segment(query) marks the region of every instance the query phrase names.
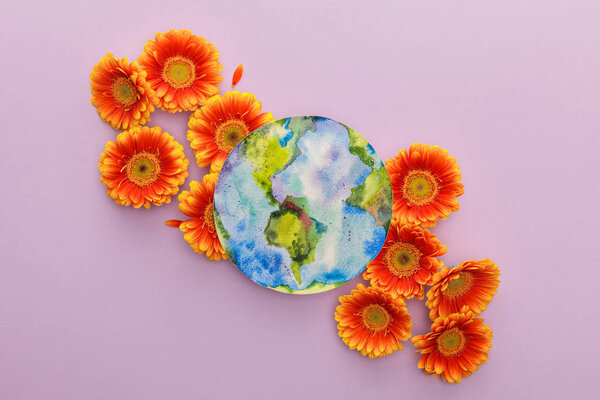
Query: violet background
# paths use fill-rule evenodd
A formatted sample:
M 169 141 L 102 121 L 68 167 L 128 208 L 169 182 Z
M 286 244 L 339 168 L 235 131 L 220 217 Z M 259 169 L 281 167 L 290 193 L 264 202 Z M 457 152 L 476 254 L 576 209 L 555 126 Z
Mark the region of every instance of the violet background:
M 5 1 L 0 5 L 1 107 L 0 181 L 3 188 L 0 211 L 0 399 L 375 399 L 410 398 L 421 399 L 594 398 L 600 390 L 597 375 L 599 350 L 597 225 L 599 221 L 598 156 L 600 111 L 600 3 L 594 0 L 334 1 L 70 1 Z M 172 27 L 187 28 L 217 44 L 224 65 L 222 91 L 227 91 L 234 68 L 244 62 L 245 72 L 238 90 L 254 92 L 275 117 L 316 114 L 340 120 L 368 138 L 384 160 L 415 141 L 445 146 L 459 161 L 466 190 L 460 200 L 461 210 L 432 229 L 449 249 L 443 259 L 448 265 L 489 256 L 502 268 L 500 291 L 482 315 L 495 332 L 489 362 L 461 384 L 449 385 L 420 372 L 412 344 L 384 359 L 370 360 L 347 348 L 338 337 L 333 315 L 339 296 L 349 293 L 360 279 L 322 295 L 294 296 L 267 290 L 252 282 L 227 261 L 214 264 L 191 250 L 178 230 L 163 226 L 166 219 L 180 218 L 176 203 L 139 211 L 114 205 L 100 183 L 97 162 L 106 142 L 118 133 L 100 120 L 89 100 L 89 72 L 106 52 L 136 60 L 146 40 Z M 192 164 L 183 190 L 207 171 L 196 166 L 186 136 L 187 113 L 172 115 L 156 110 L 149 125 L 160 125 L 182 143 Z M 413 334 L 427 333 L 429 325 L 424 302 L 412 300 L 407 303 L 414 320 Z

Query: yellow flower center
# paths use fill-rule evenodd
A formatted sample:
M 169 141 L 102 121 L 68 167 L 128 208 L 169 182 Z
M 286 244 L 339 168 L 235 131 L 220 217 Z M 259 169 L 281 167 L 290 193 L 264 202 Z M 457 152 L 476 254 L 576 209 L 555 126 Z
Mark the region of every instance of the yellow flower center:
M 399 277 L 410 277 L 417 271 L 420 269 L 421 252 L 413 244 L 401 242 L 397 242 L 390 246 L 387 250 L 384 257 L 389 271 L 393 274 Z
M 442 333 L 437 339 L 438 351 L 445 356 L 449 357 L 457 355 L 465 348 L 466 339 L 462 331 L 457 328 L 452 328 Z
M 217 147 L 220 151 L 228 153 L 244 138 L 250 133 L 248 126 L 241 120 L 237 119 L 232 119 L 222 123 L 217 127 L 215 135 Z
M 459 297 L 466 293 L 471 287 L 473 284 L 473 277 L 472 273 L 468 272 L 460 272 L 458 276 L 451 280 L 448 284 L 447 288 L 443 292 L 444 295 L 452 299 Z
M 124 77 L 120 77 L 115 79 L 111 86 L 111 89 L 113 97 L 119 104 L 125 107 L 129 107 L 136 103 L 138 97 L 138 93 L 136 88 L 128 78 Z
M 174 88 L 177 89 L 185 88 L 191 86 L 196 79 L 195 66 L 194 62 L 188 58 L 187 58 L 178 55 L 168 58 L 165 62 L 162 73 L 162 79 Z
M 215 232 L 214 213 L 214 204 L 215 203 L 211 202 L 206 207 L 204 211 L 204 221 L 208 228 L 211 232 Z
M 144 151 L 133 155 L 128 161 L 125 167 L 128 180 L 138 186 L 143 187 L 154 183 L 158 178 L 161 172 L 161 167 L 160 162 L 157 156 L 153 154 Z
M 439 186 L 435 176 L 430 171 L 420 170 L 412 170 L 406 176 L 403 184 L 402 191 L 403 196 L 407 201 L 408 205 L 413 206 L 413 205 L 420 206 L 426 205 L 432 202 L 436 197 L 439 191 Z
M 382 306 L 378 304 L 370 304 L 363 308 L 362 308 L 359 314 L 362 318 L 362 322 L 366 328 L 373 332 L 386 331 L 392 320 L 390 315 L 386 309 Z

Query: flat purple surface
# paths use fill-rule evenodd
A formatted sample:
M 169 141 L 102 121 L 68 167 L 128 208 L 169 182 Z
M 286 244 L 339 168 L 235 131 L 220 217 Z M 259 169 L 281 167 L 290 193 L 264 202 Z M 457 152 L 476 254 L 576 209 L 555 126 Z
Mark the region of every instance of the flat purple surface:
M 2 142 L 0 146 L 1 220 L 0 313 L 0 399 L 343 399 L 592 398 L 600 391 L 597 374 L 599 352 L 598 281 L 598 156 L 600 117 L 600 6 L 596 0 L 398 1 L 381 4 L 352 1 L 96 1 L 4 1 L 0 7 L 1 100 Z M 235 67 L 242 62 L 246 69 L 238 90 L 253 92 L 276 117 L 321 114 L 350 125 L 368 139 L 384 159 L 415 142 L 443 145 L 459 160 L 465 186 L 460 210 L 433 230 L 449 250 L 444 260 L 449 266 L 468 259 L 490 257 L 498 263 L 502 272 L 500 292 L 482 315 L 495 332 L 489 362 L 460 385 L 448 385 L 419 371 L 412 344 L 384 359 L 370 360 L 347 348 L 338 337 L 333 315 L 338 296 L 348 293 L 361 278 L 328 293 L 305 296 L 286 295 L 257 286 L 227 261 L 214 263 L 192 252 L 179 231 L 163 226 L 166 219 L 180 218 L 176 202 L 147 211 L 115 206 L 100 183 L 97 162 L 105 144 L 117 133 L 99 119 L 89 100 L 89 72 L 106 52 L 136 60 L 146 40 L 171 27 L 187 28 L 215 43 L 220 52 L 226 91 Z M 185 136 L 188 113 L 172 115 L 157 110 L 150 125 L 160 125 L 184 145 L 191 161 L 194 157 Z M 407 303 L 414 320 L 413 335 L 427 332 L 429 327 L 424 302 L 412 300 Z M 208 172 L 191 164 L 188 182 Z

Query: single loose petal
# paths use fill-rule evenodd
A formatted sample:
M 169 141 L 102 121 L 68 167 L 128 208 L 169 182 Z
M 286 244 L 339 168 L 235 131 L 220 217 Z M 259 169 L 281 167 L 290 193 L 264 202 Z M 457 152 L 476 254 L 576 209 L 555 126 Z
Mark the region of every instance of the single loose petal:
M 235 87 L 242 77 L 243 73 L 243 66 L 241 63 L 235 70 L 232 79 L 232 83 L 231 87 L 232 89 Z

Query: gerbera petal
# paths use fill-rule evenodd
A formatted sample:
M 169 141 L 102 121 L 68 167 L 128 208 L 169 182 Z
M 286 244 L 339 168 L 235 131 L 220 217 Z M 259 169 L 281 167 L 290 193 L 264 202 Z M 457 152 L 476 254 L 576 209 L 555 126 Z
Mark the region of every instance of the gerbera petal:
M 235 70 L 233 75 L 232 80 L 231 88 L 234 88 L 240 80 L 242 76 L 243 72 L 243 66 L 241 63 Z

